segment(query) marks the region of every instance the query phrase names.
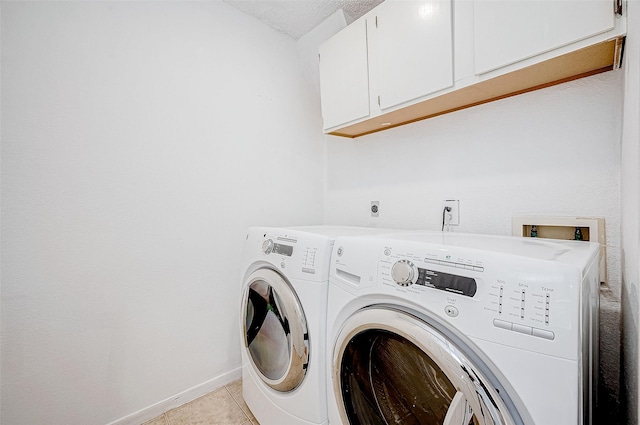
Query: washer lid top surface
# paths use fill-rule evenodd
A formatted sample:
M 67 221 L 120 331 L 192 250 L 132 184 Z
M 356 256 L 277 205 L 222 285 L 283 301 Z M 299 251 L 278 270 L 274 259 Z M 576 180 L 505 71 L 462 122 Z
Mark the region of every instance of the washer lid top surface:
M 598 244 L 593 242 L 575 241 L 564 241 L 547 239 L 527 238 L 511 236 L 457 233 L 449 232 L 412 232 L 405 233 L 380 235 L 381 238 L 397 241 L 403 241 L 437 245 L 448 247 L 458 247 L 513 255 L 543 260 L 558 260 L 563 258 L 566 254 L 574 251 L 581 252 L 595 251 Z

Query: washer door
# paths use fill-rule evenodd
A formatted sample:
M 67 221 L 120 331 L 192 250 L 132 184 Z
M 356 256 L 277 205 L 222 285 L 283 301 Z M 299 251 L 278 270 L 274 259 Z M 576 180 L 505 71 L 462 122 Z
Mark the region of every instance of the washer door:
M 243 296 L 244 327 L 243 327 L 245 347 L 254 369 L 264 382 L 274 389 L 283 392 L 291 391 L 300 385 L 305 376 L 309 359 L 309 343 L 307 325 L 302 307 L 293 289 L 283 276 L 270 269 L 259 269 L 250 275 Z
M 447 337 L 418 318 L 405 312 L 383 307 L 373 307 L 358 312 L 347 320 L 336 342 L 333 361 L 333 378 L 335 394 L 343 422 L 354 425 L 401 424 L 410 425 L 431 424 L 454 425 L 510 425 L 523 423 L 519 417 L 514 418 L 491 383 Z

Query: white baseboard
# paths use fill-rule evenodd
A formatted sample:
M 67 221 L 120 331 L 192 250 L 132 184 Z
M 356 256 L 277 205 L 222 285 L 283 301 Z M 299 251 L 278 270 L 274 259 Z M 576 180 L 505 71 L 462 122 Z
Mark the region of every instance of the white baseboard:
M 109 423 L 108 425 L 139 425 L 160 415 L 165 412 L 185 404 L 236 380 L 240 378 L 242 369 L 240 367 L 231 371 L 192 387 L 166 399 Z

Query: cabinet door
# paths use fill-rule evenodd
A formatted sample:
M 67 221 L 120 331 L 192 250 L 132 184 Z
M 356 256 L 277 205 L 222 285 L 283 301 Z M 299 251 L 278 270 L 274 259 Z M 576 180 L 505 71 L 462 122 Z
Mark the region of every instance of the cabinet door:
M 335 35 L 320 46 L 320 76 L 322 112 L 325 130 L 355 120 L 369 116 L 369 94 L 366 21 L 361 19 L 354 22 Z
M 558 48 L 591 36 L 611 30 L 614 26 L 613 2 L 609 0 L 555 0 L 551 1 L 529 0 L 474 0 L 475 72 L 479 74 Z
M 387 0 L 378 7 L 376 15 L 377 69 L 380 108 L 384 110 L 452 86 L 453 82 L 452 19 L 450 0 Z

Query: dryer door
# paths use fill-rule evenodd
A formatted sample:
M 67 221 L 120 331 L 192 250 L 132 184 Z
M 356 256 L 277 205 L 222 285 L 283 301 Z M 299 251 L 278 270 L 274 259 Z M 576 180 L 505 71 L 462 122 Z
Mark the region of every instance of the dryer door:
M 333 366 L 334 393 L 344 423 L 355 425 L 398 424 L 412 425 L 429 424 L 456 425 L 510 425 L 523 423 L 516 411 L 514 416 L 490 381 L 447 337 L 418 318 L 405 312 L 383 307 L 374 307 L 357 312 L 348 319 L 338 337 L 334 351 Z
M 309 343 L 307 325 L 302 307 L 293 289 L 283 276 L 270 269 L 259 269 L 250 275 L 244 291 L 242 312 L 244 316 L 243 327 L 245 348 L 254 370 L 267 385 L 281 392 L 291 391 L 300 385 L 305 376 L 309 358 Z

